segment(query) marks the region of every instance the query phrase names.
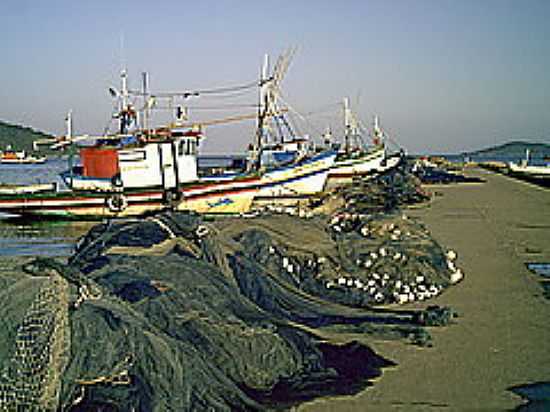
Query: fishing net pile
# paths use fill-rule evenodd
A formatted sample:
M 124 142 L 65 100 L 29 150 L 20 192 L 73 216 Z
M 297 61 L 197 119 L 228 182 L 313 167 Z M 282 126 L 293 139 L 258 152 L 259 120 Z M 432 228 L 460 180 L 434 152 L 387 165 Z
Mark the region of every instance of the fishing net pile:
M 66 263 L 55 259 L 38 259 L 24 265 L 21 271 L 1 277 L 3 303 L 0 313 L 5 332 L 0 338 L 0 409 L 40 411 L 120 411 L 251 410 L 282 409 L 319 396 L 358 393 L 391 362 L 375 354 L 364 342 L 370 339 L 403 339 L 419 345 L 430 345 L 430 335 L 424 327 L 449 324 L 454 315 L 451 309 L 432 306 L 415 310 L 402 310 L 400 306 L 378 307 L 379 303 L 402 302 L 406 284 L 414 295 L 433 286 L 440 292 L 451 282 L 453 261 L 430 237 L 421 224 L 395 211 L 389 214 L 367 208 L 363 195 L 353 187 L 339 193 L 347 199 L 329 214 L 306 218 L 268 213 L 250 219 L 236 218 L 207 221 L 194 214 L 167 212 L 144 219 L 109 222 L 95 226 L 77 243 L 74 253 Z
M 419 163 L 416 163 L 413 168 L 414 175 L 424 184 L 442 184 L 465 183 L 483 183 L 486 181 L 478 177 L 466 176 L 455 171 L 448 171 L 443 167 L 423 166 Z

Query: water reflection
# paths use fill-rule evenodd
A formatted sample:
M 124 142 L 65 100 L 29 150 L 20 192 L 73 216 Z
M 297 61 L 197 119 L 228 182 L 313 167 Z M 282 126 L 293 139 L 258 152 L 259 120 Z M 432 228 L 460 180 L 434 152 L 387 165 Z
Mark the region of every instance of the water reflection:
M 68 256 L 72 253 L 74 245 L 77 239 L 88 231 L 95 224 L 92 222 L 67 222 L 39 221 L 35 222 L 9 219 L 4 218 L 0 220 L 0 256 Z

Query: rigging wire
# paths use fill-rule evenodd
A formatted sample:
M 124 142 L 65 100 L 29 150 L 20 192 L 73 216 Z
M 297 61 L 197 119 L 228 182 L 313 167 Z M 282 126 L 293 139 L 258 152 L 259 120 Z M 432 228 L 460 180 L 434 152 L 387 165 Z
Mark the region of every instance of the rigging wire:
M 339 109 L 339 106 L 341 106 L 341 103 L 337 102 L 339 103 L 332 103 L 322 106 L 316 110 L 312 110 L 303 114 L 305 116 L 309 116 L 318 115 L 322 114 L 337 111 L 334 109 Z
M 191 91 L 175 92 L 170 92 L 150 93 L 146 94 L 141 91 L 131 90 L 129 93 L 136 96 L 145 96 L 145 95 L 158 98 L 162 98 L 181 97 L 186 98 L 193 97 L 197 97 L 201 95 L 208 95 L 225 94 L 239 92 L 257 87 L 258 85 L 257 81 L 244 84 L 232 86 L 215 88 L 209 89 L 200 89 Z
M 230 109 L 235 109 L 233 110 L 242 109 L 256 109 L 260 106 L 252 104 L 230 105 L 206 106 L 190 106 L 186 105 L 185 107 L 189 110 L 196 111 L 224 111 Z M 172 104 L 164 105 L 160 105 L 156 104 L 152 110 L 157 111 L 170 111 L 175 109 L 176 105 Z
M 306 118 L 291 106 L 285 101 L 287 100 L 283 99 L 282 95 L 279 95 L 279 99 L 285 104 L 290 111 L 294 113 L 310 127 L 316 134 L 321 135 L 322 135 L 322 132 L 320 131 Z
M 390 136 L 386 131 L 387 130 L 386 128 L 382 128 L 383 137 L 389 141 L 398 148 L 401 149 L 404 147 L 395 139 Z M 358 119 L 358 123 L 361 129 L 368 132 L 368 130 L 361 121 L 361 120 Z

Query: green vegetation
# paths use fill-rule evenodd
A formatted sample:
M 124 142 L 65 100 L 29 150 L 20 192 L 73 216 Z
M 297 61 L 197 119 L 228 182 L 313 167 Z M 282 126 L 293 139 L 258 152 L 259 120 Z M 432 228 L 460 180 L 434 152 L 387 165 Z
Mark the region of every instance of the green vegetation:
M 476 151 L 465 153 L 465 155 L 472 156 L 476 156 L 480 155 L 485 156 L 515 156 L 522 157 L 525 153 L 526 149 L 529 149 L 533 153 L 537 153 L 544 156 L 550 156 L 550 144 L 533 143 L 518 141 L 514 141 L 497 146 Z
M 24 150 L 31 153 L 33 150 L 33 141 L 39 139 L 52 138 L 53 136 L 47 134 L 33 129 L 32 128 L 15 125 L 0 121 L 0 150 L 5 150 L 9 144 L 15 150 Z M 40 151 L 46 153 L 51 152 L 46 146 L 42 146 Z

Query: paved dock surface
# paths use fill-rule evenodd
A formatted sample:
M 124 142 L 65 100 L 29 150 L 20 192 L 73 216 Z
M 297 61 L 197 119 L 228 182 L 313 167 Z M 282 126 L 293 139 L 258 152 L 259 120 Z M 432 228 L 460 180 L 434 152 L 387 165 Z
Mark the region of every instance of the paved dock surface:
M 299 409 L 305 411 L 383 411 L 388 410 L 421 411 L 431 410 L 458 411 L 480 410 L 495 411 L 512 410 L 523 401 L 506 389 L 512 386 L 540 381 L 550 381 L 550 301 L 543 297 L 538 278 L 526 269 L 525 262 L 550 262 L 550 190 L 481 170 L 473 170 L 467 174 L 487 179 L 486 184 L 470 184 L 428 188 L 437 195 L 429 207 L 404 212 L 421 218 L 437 240 L 446 247 L 458 252 L 457 264 L 465 273 L 465 280 L 429 303 L 450 306 L 461 315 L 453 325 L 443 328 L 430 328 L 435 346 L 431 348 L 420 348 L 400 342 L 366 341 L 376 352 L 398 363 L 397 367 L 385 370 L 383 376 L 370 388 L 355 396 L 318 400 L 302 405 Z

